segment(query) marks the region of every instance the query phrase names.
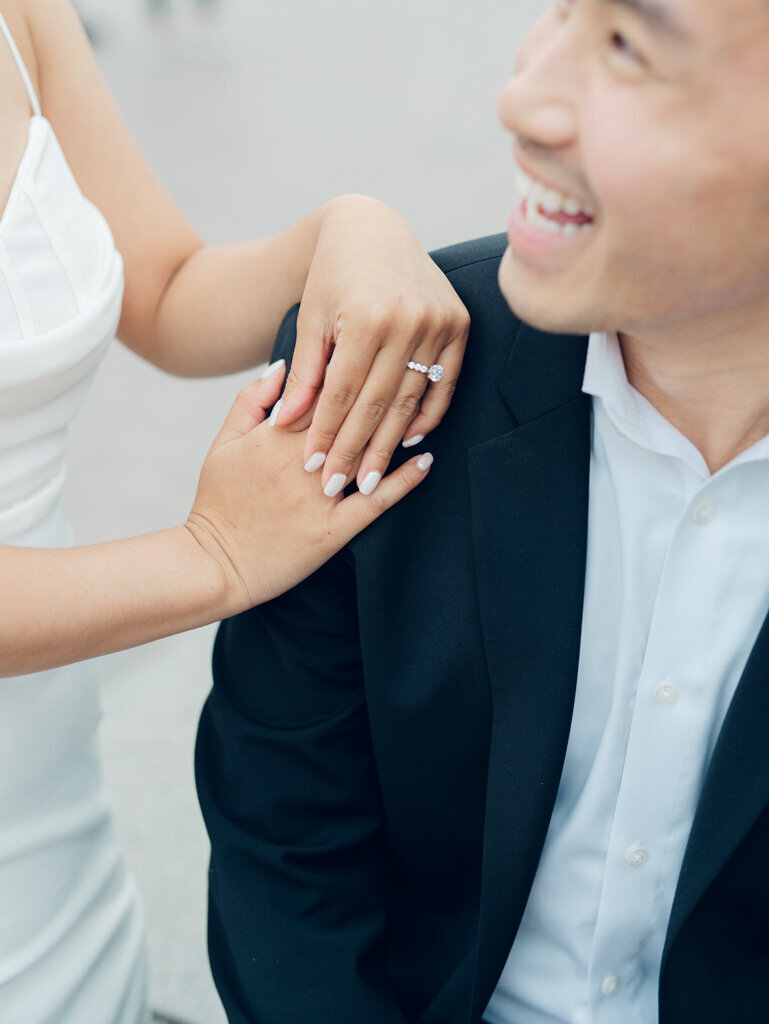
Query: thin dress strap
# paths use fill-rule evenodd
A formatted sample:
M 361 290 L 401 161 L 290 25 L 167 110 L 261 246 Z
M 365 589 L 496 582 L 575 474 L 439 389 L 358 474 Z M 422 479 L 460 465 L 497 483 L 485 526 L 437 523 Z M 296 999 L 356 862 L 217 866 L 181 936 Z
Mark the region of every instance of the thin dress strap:
M 20 74 L 25 86 L 34 114 L 40 117 L 41 113 L 39 102 L 26 67 L 8 27 L 1 13 L 0 14 L 0 29 L 5 37 L 12 54 L 17 64 Z

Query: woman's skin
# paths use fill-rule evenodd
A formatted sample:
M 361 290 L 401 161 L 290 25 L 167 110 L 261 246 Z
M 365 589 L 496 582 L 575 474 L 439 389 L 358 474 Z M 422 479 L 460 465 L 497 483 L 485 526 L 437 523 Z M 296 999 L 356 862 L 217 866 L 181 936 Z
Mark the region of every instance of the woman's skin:
M 398 501 L 424 478 L 433 458 L 425 452 L 386 477 L 371 496 L 325 497 L 314 478 L 302 469 L 301 454 L 310 412 L 290 427 L 274 429 L 265 421 L 265 411 L 279 395 L 286 367 L 281 362 L 268 377 L 241 390 L 204 464 L 193 508 L 185 525 L 140 537 L 71 549 L 0 548 L 0 676 L 19 675 L 127 648 L 224 618 L 283 593 L 319 566 L 384 511 Z
M 241 392 L 203 467 L 198 495 L 187 523 L 171 531 L 65 551 L 0 547 L 0 675 L 22 674 L 128 647 L 210 622 L 276 595 L 306 576 L 426 475 L 415 459 L 382 481 L 370 496 L 325 496 L 332 483 L 383 475 L 395 445 L 433 430 L 446 410 L 460 369 L 468 328 L 467 312 L 403 220 L 382 204 L 358 195 L 335 199 L 279 236 L 231 245 L 205 246 L 174 205 L 137 150 L 107 90 L 78 19 L 66 0 L 0 0 L 1 9 L 30 73 L 42 106 L 81 188 L 106 217 L 124 261 L 126 289 L 118 336 L 129 348 L 169 372 L 191 376 L 234 372 L 265 362 L 285 310 L 302 299 L 296 357 L 275 426 L 261 422 L 282 391 L 284 368 Z M 29 102 L 10 52 L 0 39 L 0 210 L 4 210 L 29 133 Z M 447 367 L 443 380 L 426 391 L 425 376 L 405 369 L 408 360 Z M 322 473 L 305 472 L 306 463 L 322 464 Z

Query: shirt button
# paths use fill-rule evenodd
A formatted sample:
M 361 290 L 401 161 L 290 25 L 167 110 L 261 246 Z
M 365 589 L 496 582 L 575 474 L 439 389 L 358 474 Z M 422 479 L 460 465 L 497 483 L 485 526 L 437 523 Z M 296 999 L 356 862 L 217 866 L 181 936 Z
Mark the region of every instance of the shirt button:
M 704 501 L 695 506 L 692 512 L 692 520 L 698 525 L 706 525 L 711 522 L 715 515 L 715 508 L 710 502 Z
M 608 974 L 603 980 L 601 987 L 601 993 L 605 996 L 610 997 L 616 995 L 619 991 L 621 987 L 621 981 L 615 974 Z
M 627 862 L 631 867 L 638 868 L 642 867 L 648 862 L 649 854 L 647 850 L 639 843 L 634 843 L 626 852 L 625 857 Z
M 654 697 L 657 703 L 666 708 L 672 707 L 676 702 L 678 698 L 678 693 L 675 687 L 671 684 L 666 682 L 659 686 L 655 692 Z

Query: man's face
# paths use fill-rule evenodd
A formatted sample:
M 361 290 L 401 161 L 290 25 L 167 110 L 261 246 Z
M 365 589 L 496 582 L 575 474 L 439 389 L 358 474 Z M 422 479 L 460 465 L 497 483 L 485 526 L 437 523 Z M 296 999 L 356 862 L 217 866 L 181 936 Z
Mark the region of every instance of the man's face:
M 551 331 L 619 330 L 639 333 L 721 319 L 725 328 L 769 313 L 769 0 L 558 0 L 532 29 L 498 105 L 502 121 L 512 133 L 515 159 L 529 176 L 562 194 L 546 194 L 522 180 L 527 196 L 510 218 L 508 249 L 499 272 L 502 291 L 519 317 Z

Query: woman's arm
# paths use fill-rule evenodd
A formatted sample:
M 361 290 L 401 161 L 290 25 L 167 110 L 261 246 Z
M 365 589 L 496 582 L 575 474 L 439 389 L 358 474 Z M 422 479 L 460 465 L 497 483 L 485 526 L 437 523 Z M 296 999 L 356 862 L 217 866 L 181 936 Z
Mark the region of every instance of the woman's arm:
M 221 571 L 183 526 L 172 530 L 86 547 L 67 549 L 0 548 L 0 573 L 3 579 L 0 602 L 0 677 L 29 673 L 117 651 L 215 621 L 217 609 L 224 607 L 226 585 Z
M 309 417 L 289 428 L 273 430 L 262 420 L 282 388 L 284 371 L 278 366 L 271 375 L 241 391 L 203 466 L 196 500 L 185 526 L 129 539 L 73 549 L 37 549 L 0 546 L 0 677 L 28 673 L 120 650 L 219 620 L 276 596 L 314 571 L 360 531 L 425 478 L 431 458 L 413 459 L 388 476 L 372 497 L 355 494 L 343 499 L 328 499 L 302 469 L 299 457 Z
M 285 310 L 301 298 L 320 224 L 319 213 L 279 236 L 251 243 L 206 248 L 144 160 L 108 90 L 82 26 L 68 0 L 14 0 L 26 16 L 31 50 L 23 54 L 31 68 L 44 114 L 52 124 L 80 188 L 106 217 L 125 265 L 125 294 L 118 336 L 143 357 L 173 374 L 196 376 L 235 372 L 265 361 Z
M 52 123 L 81 188 L 106 216 L 125 264 L 126 290 L 118 336 L 136 352 L 167 371 L 188 376 L 233 372 L 265 361 L 285 311 L 302 299 L 296 354 L 279 421 L 290 422 L 309 408 L 321 387 L 328 362 L 334 356 L 302 457 L 327 456 L 322 476 L 324 487 L 333 475 L 347 475 L 367 443 L 357 479 L 383 473 L 399 440 L 424 435 L 438 425 L 449 403 L 461 367 L 469 320 L 454 291 L 423 250 L 407 223 L 384 204 L 362 196 L 341 196 L 275 237 L 237 244 L 206 247 L 152 173 L 132 139 L 110 95 L 78 19 L 67 0 L 13 0 L 25 12 L 43 111 Z M 440 361 L 446 370 L 442 382 L 427 389 L 425 376 L 405 369 L 411 359 L 427 365 Z

